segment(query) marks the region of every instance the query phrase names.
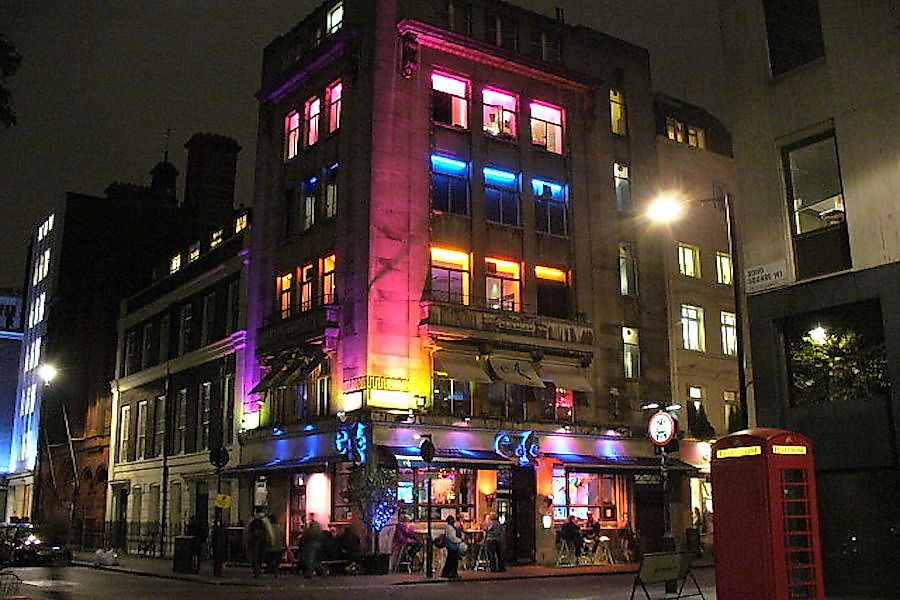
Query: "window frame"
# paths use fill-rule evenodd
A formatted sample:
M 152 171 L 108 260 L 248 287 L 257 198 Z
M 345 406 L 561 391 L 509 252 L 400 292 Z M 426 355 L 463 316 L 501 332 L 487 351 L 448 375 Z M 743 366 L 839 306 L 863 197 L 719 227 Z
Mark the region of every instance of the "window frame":
M 276 289 L 278 301 L 279 312 L 283 320 L 291 317 L 293 313 L 293 289 L 294 285 L 293 281 L 294 275 L 292 272 L 286 272 L 276 277 Z
M 320 300 L 322 305 L 330 305 L 336 303 L 336 255 L 333 253 L 319 259 L 319 264 Z
M 633 211 L 633 206 L 631 188 L 630 165 L 617 162 L 613 162 L 613 169 L 614 186 L 615 192 L 617 209 L 621 212 L 629 212 Z
M 700 352 L 705 352 L 705 334 L 704 309 L 695 305 L 681 304 L 682 345 L 683 349 Z
M 518 119 L 519 99 L 518 95 L 495 87 L 487 86 L 482 89 L 482 114 L 483 118 L 482 125 L 483 133 L 490 138 L 514 142 L 518 139 L 519 127 Z M 497 96 L 496 101 L 502 97 L 510 100 L 513 106 L 510 110 L 503 104 L 488 99 L 492 96 Z M 499 116 L 499 120 L 489 120 L 489 116 L 495 113 Z M 496 131 L 490 127 L 496 123 Z
M 432 211 L 443 214 L 454 214 L 462 216 L 471 216 L 470 174 L 469 163 L 447 156 L 433 153 L 430 158 L 431 170 L 431 185 L 430 190 Z M 465 205 L 462 210 L 454 204 L 455 192 L 459 192 L 459 185 L 464 190 L 465 200 Z M 440 198 L 438 194 L 438 182 L 446 178 L 447 199 Z M 464 174 L 451 173 L 451 166 L 455 167 Z M 446 164 L 447 166 L 444 170 L 440 170 L 439 164 Z M 437 206 L 440 199 L 442 206 Z M 442 205 L 446 203 L 446 209 Z
M 493 257 L 485 257 L 485 299 L 489 309 L 501 311 L 518 312 L 522 311 L 522 268 L 520 263 Z M 499 286 L 500 296 L 495 298 L 491 296 L 491 280 L 496 280 Z M 508 299 L 507 286 L 512 286 L 512 304 Z M 494 264 L 493 271 L 488 268 L 488 264 Z
M 731 254 L 726 252 L 716 251 L 717 283 L 724 285 L 733 285 L 733 266 Z
M 338 79 L 327 86 L 325 90 L 325 96 L 327 108 L 328 120 L 328 133 L 331 134 L 335 132 L 340 128 L 342 107 L 343 79 Z M 337 98 L 335 99 L 335 90 L 337 90 Z
M 529 103 L 530 129 L 531 145 L 542 149 L 548 152 L 561 155 L 564 154 L 564 119 L 565 113 L 564 108 L 540 101 L 534 100 Z M 541 110 L 554 111 L 558 111 L 558 124 L 552 121 L 535 115 L 537 107 L 539 113 Z M 536 123 L 543 126 L 544 132 L 542 137 L 535 134 L 535 127 Z M 557 140 L 552 149 L 550 143 L 551 139 Z M 556 133 L 551 136 L 551 129 Z
M 538 179 L 531 179 L 531 186 L 535 210 L 535 230 L 540 233 L 562 237 L 569 237 L 568 201 L 567 186 L 556 182 Z M 561 220 L 561 226 L 554 227 L 554 222 Z M 549 196 L 545 193 L 548 189 L 551 191 Z M 538 194 L 539 185 L 541 189 L 541 194 Z
M 469 130 L 469 101 L 471 90 L 470 80 L 437 70 L 431 73 L 431 123 L 458 130 Z M 436 119 L 436 97 L 445 97 L 449 99 L 449 118 L 445 120 Z M 440 80 L 462 84 L 464 91 L 462 97 L 457 93 L 449 91 L 448 86 L 444 86 L 445 90 L 435 87 Z M 459 122 L 454 118 L 457 110 L 460 117 Z
M 520 178 L 518 174 L 485 166 L 482 170 L 484 189 L 484 198 L 487 221 L 515 227 L 521 227 L 521 193 L 519 183 Z M 504 208 L 513 201 L 515 205 L 515 222 L 509 222 Z M 491 213 L 493 206 L 499 218 L 494 219 Z M 507 184 L 501 183 L 501 179 L 511 179 L 511 183 Z M 494 182 L 489 181 L 489 173 L 493 173 Z
M 700 256 L 700 248 L 696 246 L 678 241 L 677 246 L 679 271 L 682 276 L 698 279 L 702 278 Z
M 627 115 L 627 107 L 623 90 L 614 88 L 610 88 L 609 96 L 610 114 L 610 130 L 613 135 L 627 136 L 628 132 Z
M 301 121 L 301 116 L 297 110 L 292 110 L 284 117 L 284 161 L 294 159 L 299 153 L 299 148 Z
M 638 380 L 641 376 L 641 370 L 639 329 L 635 327 L 631 327 L 626 325 L 621 328 L 623 348 L 623 375 L 626 380 Z
M 737 328 L 736 313 L 729 311 L 720 311 L 720 326 L 722 353 L 727 356 L 737 356 Z
M 314 95 L 306 100 L 304 104 L 303 123 L 303 147 L 308 148 L 318 143 L 320 136 L 320 129 L 319 124 L 321 113 L 322 101 L 318 95 Z

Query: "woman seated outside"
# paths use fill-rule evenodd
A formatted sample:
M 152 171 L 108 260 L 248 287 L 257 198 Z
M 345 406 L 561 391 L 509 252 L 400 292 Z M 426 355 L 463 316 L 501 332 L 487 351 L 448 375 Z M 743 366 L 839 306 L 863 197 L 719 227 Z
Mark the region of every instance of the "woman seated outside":
M 407 553 L 407 557 L 412 560 L 422 547 L 422 543 L 420 542 L 413 529 L 409 524 L 409 516 L 401 514 L 395 527 L 393 541 L 394 547 L 399 557 L 405 547 Z

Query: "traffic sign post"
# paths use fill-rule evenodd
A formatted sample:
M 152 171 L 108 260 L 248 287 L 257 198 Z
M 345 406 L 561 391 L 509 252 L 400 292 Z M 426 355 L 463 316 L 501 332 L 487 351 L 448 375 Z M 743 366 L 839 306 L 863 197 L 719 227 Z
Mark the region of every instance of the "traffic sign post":
M 648 424 L 648 436 L 661 458 L 660 469 L 663 491 L 663 516 L 664 524 L 663 551 L 674 551 L 676 547 L 674 536 L 671 527 L 671 509 L 669 501 L 667 451 L 672 444 L 677 452 L 677 443 L 678 425 L 676 420 L 668 411 L 660 410 L 650 416 Z M 677 580 L 666 580 L 666 592 L 677 592 Z

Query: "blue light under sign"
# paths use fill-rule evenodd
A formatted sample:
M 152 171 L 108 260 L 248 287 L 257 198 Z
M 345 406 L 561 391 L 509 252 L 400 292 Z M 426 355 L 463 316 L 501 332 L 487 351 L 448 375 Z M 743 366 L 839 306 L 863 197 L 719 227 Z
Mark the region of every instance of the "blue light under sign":
M 483 171 L 485 182 L 506 187 L 509 186 L 517 181 L 517 175 L 512 172 L 504 171 L 484 166 Z
M 435 171 L 445 173 L 464 174 L 467 170 L 467 163 L 440 155 L 432 154 L 431 159 L 432 166 Z

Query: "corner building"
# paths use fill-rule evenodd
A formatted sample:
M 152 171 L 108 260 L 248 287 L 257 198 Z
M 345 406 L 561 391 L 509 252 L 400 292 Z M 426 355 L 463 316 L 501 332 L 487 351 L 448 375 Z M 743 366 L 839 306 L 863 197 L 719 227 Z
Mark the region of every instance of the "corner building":
M 247 497 L 241 507 L 265 504 L 270 512 L 284 515 L 289 542 L 304 518 L 339 524 L 355 521 L 347 490 L 350 462 L 335 444 L 335 433 L 350 428 L 395 454 L 400 468 L 400 508 L 424 528 L 427 506 L 417 438 L 430 432 L 436 447 L 433 520 L 455 513 L 473 527 L 491 510 L 506 520 L 509 559 L 525 562 L 554 562 L 554 523 L 593 514 L 616 539 L 629 527 L 639 530 L 645 551 L 660 547 L 663 530 L 663 495 L 658 460 L 646 438 L 641 405 L 669 397 L 662 239 L 648 236 L 640 215 L 654 192 L 658 164 L 647 50 L 583 27 L 575 27 L 501 2 L 381 1 L 326 3 L 265 49 L 261 92 L 248 325 L 260 370 L 243 391 L 240 465 L 230 471 Z M 683 531 L 688 465 L 675 462 L 672 490 L 674 532 Z M 640 333 L 628 359 L 641 361 L 640 376 L 626 378 L 623 327 Z M 634 250 L 629 269 L 623 269 L 619 249 L 624 241 Z M 630 176 L 619 182 L 613 177 L 615 164 L 628 164 Z M 639 294 L 622 294 L 622 277 L 630 277 Z

